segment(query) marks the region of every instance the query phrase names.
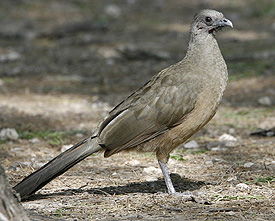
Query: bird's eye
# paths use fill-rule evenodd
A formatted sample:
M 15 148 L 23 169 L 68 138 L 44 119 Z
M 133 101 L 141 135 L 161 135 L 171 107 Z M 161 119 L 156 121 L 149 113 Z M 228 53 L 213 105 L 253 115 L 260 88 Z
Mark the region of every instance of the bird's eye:
M 205 19 L 206 22 L 208 23 L 212 22 L 212 18 L 207 16 Z

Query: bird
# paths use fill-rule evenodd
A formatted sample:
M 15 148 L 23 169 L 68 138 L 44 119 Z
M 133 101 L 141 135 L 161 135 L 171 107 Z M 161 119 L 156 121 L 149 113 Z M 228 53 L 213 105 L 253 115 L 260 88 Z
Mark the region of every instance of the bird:
M 145 84 L 112 109 L 100 123 L 91 135 L 73 146 L 50 161 L 36 171 L 25 178 L 13 188 L 20 195 L 21 199 L 27 198 L 52 180 L 95 152 L 104 151 L 104 157 L 109 157 L 121 151 L 129 150 L 151 152 L 155 153 L 165 181 L 168 193 L 174 195 L 178 194 L 172 183 L 167 165 L 171 151 L 186 141 L 210 121 L 216 113 L 226 87 L 228 76 L 227 66 L 218 45 L 215 34 L 224 27 L 233 27 L 233 23 L 220 12 L 210 9 L 204 9 L 196 13 L 190 26 L 189 39 L 186 55 L 182 60 L 166 68 L 155 75 Z

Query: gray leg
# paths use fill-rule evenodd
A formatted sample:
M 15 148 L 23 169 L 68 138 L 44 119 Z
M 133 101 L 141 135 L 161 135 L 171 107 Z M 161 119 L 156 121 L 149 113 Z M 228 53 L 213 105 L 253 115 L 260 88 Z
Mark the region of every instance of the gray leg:
M 175 194 L 176 192 L 173 185 L 170 177 L 169 170 L 166 164 L 162 163 L 159 159 L 158 162 L 162 171 L 164 178 L 168 191 L 169 194 Z
M 208 201 L 201 199 L 196 196 L 195 197 L 192 193 L 188 191 L 181 193 L 176 192 L 174 187 L 172 183 L 172 181 L 170 177 L 169 170 L 166 164 L 165 164 L 159 160 L 158 161 L 158 162 L 162 171 L 164 178 L 168 191 L 169 194 L 173 194 L 172 195 L 181 197 L 182 199 L 194 201 L 198 203 L 207 204 L 211 204 Z

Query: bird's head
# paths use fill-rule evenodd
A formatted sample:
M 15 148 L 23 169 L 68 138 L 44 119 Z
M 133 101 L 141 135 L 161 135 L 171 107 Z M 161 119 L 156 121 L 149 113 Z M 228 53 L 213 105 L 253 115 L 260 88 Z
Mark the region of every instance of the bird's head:
M 233 24 L 229 19 L 225 18 L 223 14 L 217 11 L 208 9 L 204 9 L 206 10 L 202 10 L 195 15 L 191 27 L 191 33 L 195 34 L 213 34 L 223 28 L 228 26 L 233 28 Z

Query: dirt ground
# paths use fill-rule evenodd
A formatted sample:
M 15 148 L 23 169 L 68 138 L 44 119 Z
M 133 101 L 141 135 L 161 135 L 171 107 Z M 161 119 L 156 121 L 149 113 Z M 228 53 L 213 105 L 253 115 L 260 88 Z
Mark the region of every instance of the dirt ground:
M 198 143 L 198 147 L 186 148 L 182 145 L 172 153 L 168 164 L 176 190 L 181 192 L 189 191 L 201 198 L 207 200 L 210 204 L 201 204 L 166 194 L 166 187 L 154 153 L 120 153 L 109 158 L 103 158 L 102 154 L 93 155 L 47 185 L 35 195 L 22 204 L 33 220 L 63 219 L 68 220 L 260 220 L 275 220 L 275 136 L 250 136 L 257 128 L 268 129 L 275 127 L 275 63 L 275 6 L 273 0 L 253 1 L 232 1 L 228 0 L 216 1 L 155 0 L 151 1 L 139 0 L 118 1 L 102 0 L 87 1 L 83 0 L 15 1 L 4 0 L 0 2 L 0 128 L 15 128 L 19 134 L 19 140 L 0 140 L 0 151 L 1 163 L 5 168 L 12 186 L 61 152 L 62 147 L 73 144 L 90 135 L 99 122 L 113 106 L 142 85 L 154 74 L 184 57 L 187 45 L 189 24 L 195 12 L 204 8 L 212 8 L 223 12 L 234 24 L 234 29 L 223 31 L 216 36 L 229 68 L 229 83 L 221 105 L 217 114 L 209 124 L 191 139 Z M 224 134 L 228 134 L 234 137 L 236 141 L 222 141 L 218 138 Z

